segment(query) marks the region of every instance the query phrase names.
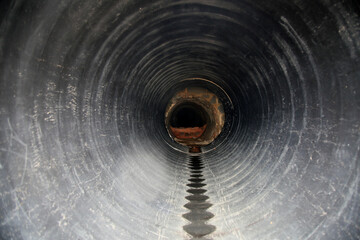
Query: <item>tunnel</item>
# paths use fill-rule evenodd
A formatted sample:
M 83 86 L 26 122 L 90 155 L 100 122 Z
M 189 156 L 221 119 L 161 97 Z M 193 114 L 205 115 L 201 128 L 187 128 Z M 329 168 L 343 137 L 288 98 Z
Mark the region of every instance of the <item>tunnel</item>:
M 56 1 L 14 0 L 0 2 L 0 239 L 235 239 L 295 239 L 360 239 L 359 151 L 360 145 L 360 5 L 358 1 L 316 0 L 310 1 L 288 0 L 152 0 L 62 0 Z M 209 100 L 219 112 L 211 111 L 194 97 L 183 102 L 170 115 L 170 125 L 166 124 L 166 110 L 177 93 L 201 88 L 205 99 L 211 92 L 216 100 Z M 181 144 L 169 130 L 169 126 L 189 131 L 203 129 Z M 221 113 L 223 121 L 220 128 L 210 122 Z M 212 137 L 197 142 L 204 134 Z M 189 152 L 194 146 L 198 151 Z

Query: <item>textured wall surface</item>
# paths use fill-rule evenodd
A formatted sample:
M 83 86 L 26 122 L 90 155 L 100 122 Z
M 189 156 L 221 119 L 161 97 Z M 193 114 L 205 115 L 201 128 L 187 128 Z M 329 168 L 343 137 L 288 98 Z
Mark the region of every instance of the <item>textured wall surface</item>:
M 214 142 L 203 149 L 204 174 L 214 216 L 209 222 L 217 228 L 209 237 L 216 239 L 360 239 L 359 155 L 360 137 L 360 7 L 357 1 L 222 0 L 138 1 L 66 0 L 52 1 L 32 0 L 0 2 L 0 239 L 190 239 L 182 227 L 188 222 L 181 216 L 189 210 L 184 208 L 188 175 L 186 167 L 187 149 L 173 142 L 165 128 L 164 111 L 173 94 L 184 87 L 195 86 L 207 88 L 222 98 L 226 115 L 224 130 Z

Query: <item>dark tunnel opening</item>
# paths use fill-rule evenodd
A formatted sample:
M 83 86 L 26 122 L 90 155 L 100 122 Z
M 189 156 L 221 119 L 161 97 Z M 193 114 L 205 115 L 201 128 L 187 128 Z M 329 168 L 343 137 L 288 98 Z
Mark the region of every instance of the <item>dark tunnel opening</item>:
M 360 103 L 360 57 L 359 4 L 354 1 L 319 0 L 315 1 L 256 0 L 104 1 L 91 0 L 35 1 L 18 0 L 5 3 L 1 11 L 0 44 L 0 239 L 189 239 L 198 237 L 220 239 L 359 239 L 360 205 L 359 189 Z M 177 139 L 169 126 L 184 127 L 201 127 L 204 122 L 207 126 L 203 133 L 190 139 Z M 169 118 L 170 110 L 182 101 L 190 102 Z M 189 146 L 201 147 L 201 152 L 189 153 Z M 195 113 L 194 121 L 188 115 Z
M 175 110 L 174 108 L 173 112 L 170 117 L 170 124 L 172 127 L 183 128 L 198 127 L 202 127 L 207 124 L 207 120 L 209 117 L 206 112 L 201 106 L 191 103 L 186 103 L 179 105 Z

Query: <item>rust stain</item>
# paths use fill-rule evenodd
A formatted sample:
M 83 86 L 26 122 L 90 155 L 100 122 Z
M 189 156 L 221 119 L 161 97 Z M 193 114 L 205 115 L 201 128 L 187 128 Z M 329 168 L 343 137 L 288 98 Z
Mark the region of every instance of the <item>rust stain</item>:
M 190 88 L 185 88 L 181 91 L 177 92 L 170 101 L 166 109 L 165 113 L 166 125 L 169 132 L 172 136 L 174 140 L 183 145 L 189 146 L 204 146 L 210 144 L 221 132 L 225 122 L 225 115 L 223 106 L 221 102 L 217 96 L 213 93 L 208 90 L 203 88 L 193 87 L 188 87 Z M 169 119 L 173 109 L 185 102 L 190 102 L 198 104 L 206 110 L 210 119 L 211 125 L 201 131 L 201 128 L 197 127 L 193 128 L 175 128 L 169 125 Z
M 201 127 L 182 128 L 177 128 L 169 126 L 173 134 L 176 138 L 183 139 L 196 139 L 200 137 L 201 137 L 205 130 L 207 125 L 205 125 Z
M 200 146 L 189 146 L 189 152 L 192 153 L 201 153 L 201 149 Z

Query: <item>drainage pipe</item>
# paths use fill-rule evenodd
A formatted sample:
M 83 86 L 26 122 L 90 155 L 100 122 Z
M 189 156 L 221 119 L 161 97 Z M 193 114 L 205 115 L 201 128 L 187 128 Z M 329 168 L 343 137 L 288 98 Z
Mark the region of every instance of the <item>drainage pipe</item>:
M 188 87 L 197 87 L 209 90 L 221 100 L 225 114 L 225 123 L 219 136 L 202 150 L 203 175 L 207 182 L 207 194 L 213 205 L 210 210 L 214 216 L 208 223 L 217 228 L 208 236 L 217 239 L 359 239 L 360 198 L 359 193 L 360 45 L 359 2 L 349 0 L 341 1 L 323 0 L 311 1 L 281 0 L 267 1 L 233 0 L 127 1 L 69 0 L 55 1 L 1 1 L 0 56 L 0 232 L 2 239 L 190 239 L 183 228 L 188 222 L 183 216 L 188 211 L 183 207 L 187 202 L 186 196 L 188 148 L 173 141 L 165 126 L 165 110 L 174 94 Z

